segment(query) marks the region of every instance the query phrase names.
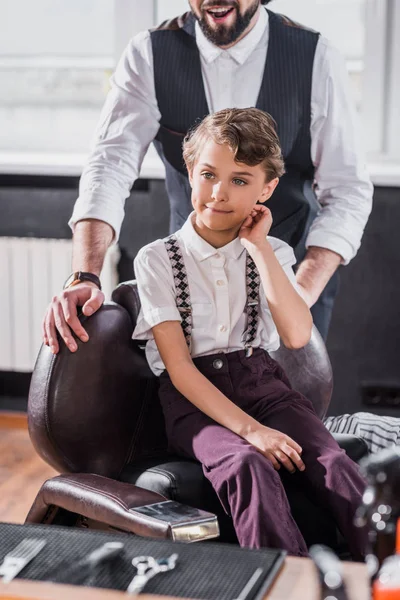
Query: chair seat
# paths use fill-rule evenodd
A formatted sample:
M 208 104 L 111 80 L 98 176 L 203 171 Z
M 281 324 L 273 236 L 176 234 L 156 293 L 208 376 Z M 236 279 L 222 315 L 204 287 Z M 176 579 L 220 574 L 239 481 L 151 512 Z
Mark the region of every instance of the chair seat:
M 142 488 L 154 491 L 172 500 L 214 512 L 216 508 L 221 512 L 221 506 L 215 493 L 209 481 L 204 477 L 202 468 L 199 462 L 168 454 L 164 460 L 159 458 L 147 459 L 125 467 L 119 479 L 124 482 L 133 483 Z

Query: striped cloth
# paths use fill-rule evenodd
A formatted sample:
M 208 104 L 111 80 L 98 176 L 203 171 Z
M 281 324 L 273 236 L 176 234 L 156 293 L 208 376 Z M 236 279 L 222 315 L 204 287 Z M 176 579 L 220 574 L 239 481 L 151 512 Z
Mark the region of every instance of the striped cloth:
M 324 424 L 331 433 L 336 433 L 353 434 L 360 437 L 365 440 L 371 453 L 377 452 L 384 448 L 387 448 L 396 445 L 400 445 L 400 418 L 379 415 L 363 412 L 359 412 L 352 414 L 346 414 L 337 416 L 329 417 L 324 420 Z

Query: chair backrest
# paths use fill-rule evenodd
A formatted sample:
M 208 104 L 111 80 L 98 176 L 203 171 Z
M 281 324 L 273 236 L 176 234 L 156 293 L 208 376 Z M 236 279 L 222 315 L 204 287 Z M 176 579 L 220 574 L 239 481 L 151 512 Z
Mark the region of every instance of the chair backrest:
M 148 365 L 143 351 L 131 337 L 140 307 L 135 281 L 121 284 L 114 290 L 112 303 L 107 303 L 91 317 L 80 317 L 89 335 L 89 342 L 83 343 L 77 340 L 79 350 L 72 354 L 61 342 L 59 355 L 54 356 L 46 345 L 41 348 L 32 377 L 28 406 L 28 420 L 31 439 L 38 453 L 60 472 L 90 472 L 117 478 L 125 465 L 152 456 L 166 456 L 166 442 L 163 416 L 157 397 L 158 384 Z M 301 350 L 291 351 L 281 347 L 273 356 L 284 368 L 294 388 L 305 394 L 313 402 L 319 416 L 323 417 L 329 404 L 332 391 L 332 374 L 330 364 L 323 341 L 315 329 L 309 345 Z
M 133 328 L 130 316 L 124 308 L 114 303 L 107 303 L 90 318 L 80 317 L 89 335 L 89 340 L 86 344 L 77 340 L 78 352 L 72 353 L 60 342 L 60 351 L 55 357 L 46 345 L 41 347 L 32 377 L 28 402 L 28 422 L 30 435 L 34 446 L 43 459 L 60 472 L 89 472 L 116 478 L 125 466 L 137 457 L 146 457 L 166 453 L 166 442 L 163 418 L 157 396 L 157 379 L 150 370 L 143 352 L 131 339 Z

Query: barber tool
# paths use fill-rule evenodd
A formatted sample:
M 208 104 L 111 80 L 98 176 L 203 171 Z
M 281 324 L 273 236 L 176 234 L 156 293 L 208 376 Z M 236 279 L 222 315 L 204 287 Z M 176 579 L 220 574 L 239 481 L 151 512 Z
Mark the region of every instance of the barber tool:
M 321 593 L 320 600 L 348 600 L 348 596 L 344 584 L 342 566 L 340 560 L 332 550 L 326 546 L 322 545 L 313 545 L 309 551 L 310 556 L 313 560 L 319 572 L 321 584 Z
M 34 538 L 25 538 L 12 550 L 5 556 L 3 562 L 0 566 L 0 575 L 3 583 L 8 583 L 14 579 L 22 570 L 26 565 L 36 557 L 46 544 L 46 540 Z
M 124 544 L 120 542 L 107 542 L 90 553 L 86 556 L 70 566 L 63 570 L 57 569 L 57 573 L 47 575 L 46 580 L 67 582 L 73 585 L 84 585 L 89 586 L 94 584 L 94 579 L 97 573 L 97 569 L 114 560 L 122 555 L 124 550 Z
M 132 558 L 132 565 L 138 570 L 127 589 L 127 593 L 132 594 L 139 594 L 144 588 L 150 579 L 160 573 L 164 573 L 174 569 L 176 565 L 178 557 L 178 554 L 173 554 L 167 558 L 157 559 L 151 556 L 140 556 Z
M 371 577 L 376 576 L 385 559 L 392 555 L 395 551 L 396 545 L 396 532 L 397 522 L 400 517 L 400 447 L 394 447 L 369 456 L 359 464 L 368 481 L 368 485 L 364 493 L 362 503 L 356 514 L 355 524 L 361 527 L 367 526 L 368 530 L 369 546 L 366 560 Z
M 400 518 L 397 521 L 396 548 L 396 554 L 385 559 L 373 584 L 373 600 L 400 600 Z

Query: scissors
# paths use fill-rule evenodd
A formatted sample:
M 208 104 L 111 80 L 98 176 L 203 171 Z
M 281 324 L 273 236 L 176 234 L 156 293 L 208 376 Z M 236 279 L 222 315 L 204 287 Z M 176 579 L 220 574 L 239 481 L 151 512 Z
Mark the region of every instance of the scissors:
M 166 558 L 157 559 L 151 556 L 140 556 L 132 558 L 132 565 L 138 570 L 127 589 L 127 593 L 134 594 L 140 593 L 151 578 L 152 579 L 157 574 L 169 571 L 174 569 L 178 558 L 178 554 L 173 554 Z

